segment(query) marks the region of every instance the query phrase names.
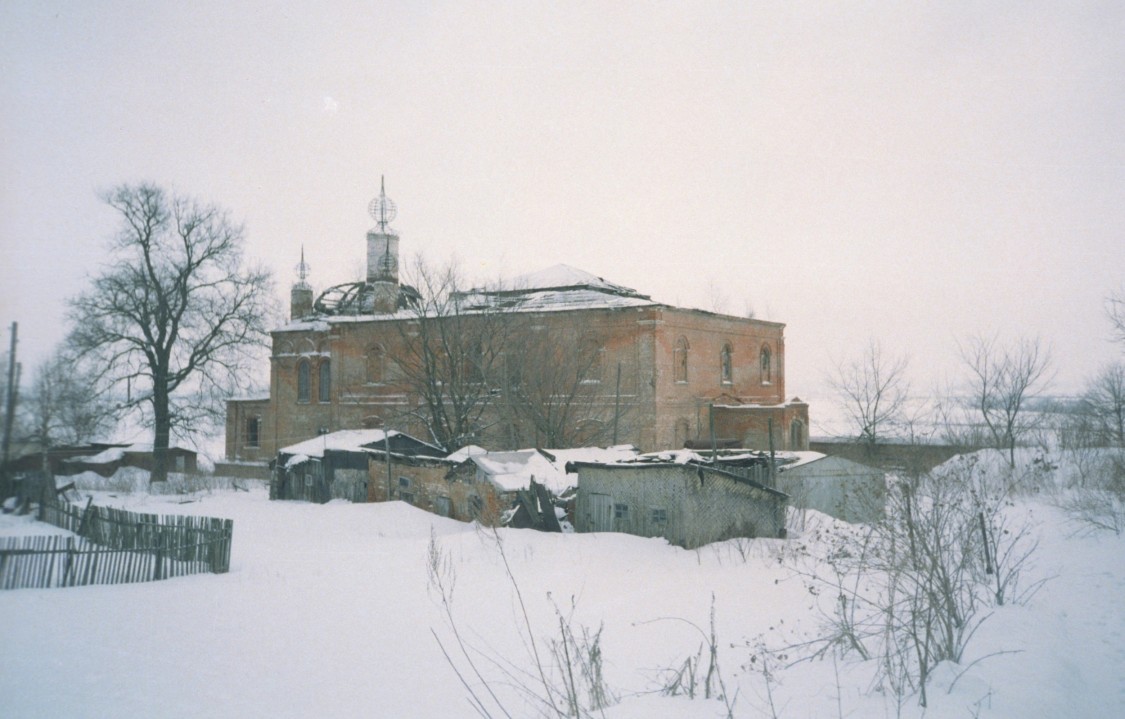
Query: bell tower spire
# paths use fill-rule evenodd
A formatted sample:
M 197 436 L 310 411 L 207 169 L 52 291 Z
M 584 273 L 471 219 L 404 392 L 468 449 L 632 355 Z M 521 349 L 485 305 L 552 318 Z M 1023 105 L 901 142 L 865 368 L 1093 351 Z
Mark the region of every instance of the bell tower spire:
M 376 220 L 376 226 L 367 232 L 367 283 L 372 286 L 374 299 L 374 312 L 379 313 L 391 313 L 396 311 L 399 291 L 398 262 L 399 235 L 390 225 L 397 215 L 397 206 L 385 193 L 385 178 L 381 176 L 379 195 L 368 204 L 369 214 Z
M 305 260 L 303 243 L 302 245 L 300 262 L 295 268 L 299 280 L 292 285 L 291 292 L 291 309 L 290 318 L 292 322 L 308 316 L 312 314 L 313 300 L 312 288 L 306 281 L 312 269 Z

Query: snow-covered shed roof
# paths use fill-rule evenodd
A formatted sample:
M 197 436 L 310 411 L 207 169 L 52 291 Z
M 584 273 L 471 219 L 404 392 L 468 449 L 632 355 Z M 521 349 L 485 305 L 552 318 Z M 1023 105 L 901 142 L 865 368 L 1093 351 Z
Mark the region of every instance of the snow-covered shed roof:
M 885 474 L 883 470 L 856 462 L 836 455 L 825 455 L 814 452 L 792 453 L 809 456 L 800 458 L 795 462 L 779 467 L 779 472 L 783 472 L 791 476 L 843 477 L 858 477 L 865 476 L 880 477 Z
M 472 455 L 468 459 L 474 463 L 481 474 L 503 491 L 516 491 L 529 488 L 531 478 L 543 485 L 553 494 L 558 495 L 577 485 L 577 475 L 566 471 L 568 462 L 580 461 L 606 463 L 624 460 L 637 454 L 636 449 L 629 445 L 608 448 L 573 448 L 557 450 L 527 449 L 523 450 Z
M 387 435 L 393 436 L 393 431 L 388 433 L 380 429 L 365 429 L 363 430 L 342 430 L 318 436 L 280 449 L 279 454 L 295 455 L 322 458 L 326 450 L 363 452 L 365 444 L 382 443 Z
M 823 453 L 812 451 L 789 451 L 787 452 L 778 453 L 779 465 L 779 471 L 786 471 L 818 461 L 826 457 Z M 784 465 L 779 463 L 784 461 Z
M 448 455 L 448 460 L 460 463 L 475 455 L 479 455 L 488 454 L 487 450 L 477 445 L 470 444 L 462 447 L 454 452 Z
M 150 441 L 125 445 L 110 446 L 96 454 L 84 456 L 73 457 L 66 461 L 77 463 L 92 464 L 109 464 L 120 461 L 128 454 L 147 454 L 153 452 L 153 445 Z M 169 452 L 192 452 L 194 451 L 170 445 Z
M 468 459 L 477 466 L 479 472 L 503 491 L 509 492 L 527 489 L 532 478 L 556 494 L 566 490 L 570 486 L 567 482 L 566 473 L 555 467 L 549 459 L 535 449 L 504 452 L 493 452 L 483 455 L 473 455 Z
M 279 454 L 294 456 L 299 455 L 312 458 L 323 458 L 326 450 L 362 453 L 372 450 L 381 451 L 385 441 L 390 442 L 392 455 L 396 453 L 396 437 L 400 444 L 404 442 L 426 451 L 420 453 L 435 457 L 444 457 L 445 453 L 440 448 L 394 430 L 386 431 L 379 429 L 362 429 L 358 430 L 340 430 L 315 437 L 280 449 Z
M 609 470 L 618 470 L 624 472 L 643 472 L 650 468 L 663 467 L 676 467 L 683 471 L 700 471 L 717 473 L 730 478 L 736 482 L 744 483 L 767 493 L 781 497 L 788 497 L 786 493 L 782 492 L 738 471 L 738 467 L 730 464 L 724 465 L 721 461 L 714 462 L 690 450 L 679 450 L 641 455 L 621 461 L 607 462 L 574 461 L 567 464 L 566 469 L 576 474 L 584 467 Z

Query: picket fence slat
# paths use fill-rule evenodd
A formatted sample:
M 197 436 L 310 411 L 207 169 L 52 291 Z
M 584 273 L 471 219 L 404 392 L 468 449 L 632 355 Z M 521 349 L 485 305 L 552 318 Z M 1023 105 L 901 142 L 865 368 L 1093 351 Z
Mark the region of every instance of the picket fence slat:
M 46 507 L 42 514 L 44 521 L 79 535 L 78 539 L 61 535 L 0 539 L 0 589 L 41 588 L 126 583 L 156 580 L 207 572 L 222 573 L 229 571 L 233 529 L 233 520 L 186 515 L 151 515 L 88 504 L 84 507 L 64 503 Z

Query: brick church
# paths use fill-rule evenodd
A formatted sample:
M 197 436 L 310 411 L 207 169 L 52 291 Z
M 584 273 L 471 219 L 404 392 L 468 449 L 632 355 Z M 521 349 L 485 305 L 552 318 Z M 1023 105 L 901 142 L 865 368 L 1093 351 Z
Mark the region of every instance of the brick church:
M 574 353 L 592 353 L 583 373 L 568 392 L 583 394 L 582 403 L 566 405 L 568 425 L 591 428 L 589 444 L 630 443 L 645 451 L 685 447 L 735 446 L 758 449 L 802 450 L 808 447 L 808 405 L 795 398 L 786 402 L 784 324 L 670 306 L 586 272 L 560 265 L 513 280 L 507 289 L 472 290 L 460 296 L 458 311 L 470 317 L 488 310 L 515 321 L 505 353 L 511 358 L 524 354 L 523 381 L 536 364 L 560 364 L 535 353 L 547 338 L 570 338 Z M 399 234 L 389 226 L 396 209 L 383 190 L 369 207 L 378 224 L 367 233 L 367 280 L 330 287 L 314 299 L 302 256 L 298 281 L 291 289 L 290 323 L 273 330 L 269 396 L 229 400 L 226 424 L 226 452 L 229 462 L 264 462 L 276 456 L 278 449 L 333 430 L 369 428 L 394 429 L 431 442 L 435 437 L 425 421 L 425 399 L 404 367 L 404 343 L 410 343 L 427 311 L 419 291 L 399 281 Z M 491 450 L 543 445 L 547 440 L 536 424 L 506 410 L 516 380 L 480 379 L 489 384 L 472 431 L 452 444 L 479 444 Z

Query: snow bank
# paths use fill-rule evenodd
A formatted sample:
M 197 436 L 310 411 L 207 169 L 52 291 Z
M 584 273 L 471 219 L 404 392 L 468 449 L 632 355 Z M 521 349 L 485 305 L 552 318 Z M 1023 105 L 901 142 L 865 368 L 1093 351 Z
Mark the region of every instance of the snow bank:
M 434 636 L 455 653 L 455 645 L 428 572 L 435 554 L 455 576 L 451 612 L 463 636 L 479 654 L 482 672 L 516 717 L 535 716 L 500 667 L 533 668 L 523 618 L 525 610 L 540 652 L 558 635 L 560 614 L 578 632 L 600 628 L 606 681 L 620 701 L 604 713 L 608 719 L 716 719 L 727 715 L 722 702 L 659 696 L 668 672 L 696 655 L 709 632 L 713 600 L 720 669 L 738 717 L 768 716 L 765 679 L 751 658 L 758 637 L 774 643 L 815 636 L 823 599 L 829 609 L 836 598 L 811 594 L 804 572 L 819 568 L 817 531 L 849 531 L 849 526 L 811 511 L 795 540 L 732 540 L 687 552 L 663 541 L 615 534 L 548 534 L 525 530 L 490 530 L 432 515 L 402 502 L 375 504 L 271 502 L 261 486 L 249 492 L 214 491 L 184 505 L 178 496 L 100 494 L 98 501 L 157 514 L 190 513 L 234 519 L 231 572 L 146 584 L 0 592 L 0 691 L 6 717 L 190 716 L 195 717 L 476 717 Z M 909 697 L 900 716 L 939 719 L 971 716 L 1007 718 L 1125 716 L 1125 539 L 1106 533 L 1075 537 L 1059 511 L 1034 499 L 1022 499 L 1011 509 L 1031 516 L 1039 543 L 1031 578 L 1051 578 L 1029 605 L 998 607 L 976 636 L 962 665 L 938 668 L 925 713 Z M 875 670 L 869 663 L 825 660 L 796 663 L 779 665 L 771 690 L 783 716 L 896 717 L 900 709 L 870 683 Z M 3 518 L 0 532 L 51 531 L 21 518 Z

